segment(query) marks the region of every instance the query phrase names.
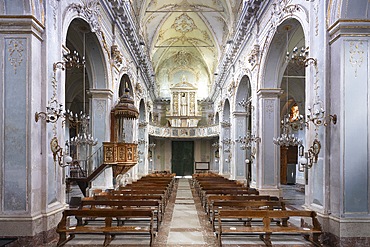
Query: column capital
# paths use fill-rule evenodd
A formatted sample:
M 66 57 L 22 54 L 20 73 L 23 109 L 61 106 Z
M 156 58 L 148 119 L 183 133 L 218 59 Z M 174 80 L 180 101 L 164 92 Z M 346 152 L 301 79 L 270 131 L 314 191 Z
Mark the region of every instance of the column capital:
M 266 98 L 272 98 L 279 97 L 283 92 L 284 91 L 280 88 L 262 88 L 257 91 L 257 96 L 261 98 L 263 97 Z
M 235 111 L 231 114 L 235 117 L 246 117 L 248 114 L 248 112 L 245 112 Z
M 88 93 L 94 98 L 112 98 L 113 94 L 113 91 L 109 89 L 90 89 Z

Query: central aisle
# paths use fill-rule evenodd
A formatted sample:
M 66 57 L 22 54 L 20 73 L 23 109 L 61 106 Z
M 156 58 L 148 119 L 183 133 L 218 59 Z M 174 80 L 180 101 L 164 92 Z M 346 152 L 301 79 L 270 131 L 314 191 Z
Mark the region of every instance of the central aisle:
M 168 205 L 163 222 L 161 230 L 162 234 L 160 233 L 154 246 L 166 246 L 170 247 L 181 246 L 181 247 L 186 246 L 198 247 L 202 246 L 216 246 L 216 240 L 211 229 L 210 225 L 207 225 L 207 219 L 205 214 L 201 207 L 198 196 L 193 196 L 193 192 L 190 186 L 190 180 L 185 178 L 178 179 L 177 187 L 174 191 L 176 194 Z
M 202 234 L 202 229 L 199 220 L 193 197 L 189 183 L 187 179 L 180 179 L 178 185 L 177 193 L 173 212 L 172 219 L 170 226 L 170 230 L 167 242 L 167 244 L 171 245 L 178 244 L 206 244 Z

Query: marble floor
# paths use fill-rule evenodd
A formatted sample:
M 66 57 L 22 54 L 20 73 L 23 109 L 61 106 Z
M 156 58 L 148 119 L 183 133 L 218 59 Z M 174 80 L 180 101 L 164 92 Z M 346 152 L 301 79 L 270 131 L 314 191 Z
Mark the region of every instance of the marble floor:
M 195 247 L 218 246 L 217 240 L 212 230 L 206 214 L 201 206 L 199 198 L 190 187 L 190 179 L 184 178 L 178 179 L 174 190 L 166 209 L 162 224 L 161 224 L 153 245 L 155 247 L 185 247 L 190 246 Z M 295 185 L 282 185 L 283 197 L 287 204 L 287 209 L 301 209 L 304 202 L 304 194 L 301 189 L 302 187 Z M 223 247 L 261 246 L 265 246 L 263 242 L 257 237 L 246 236 L 248 237 L 236 236 L 238 237 L 225 237 L 223 240 Z M 132 236 L 118 236 L 108 246 L 149 246 L 149 237 L 141 236 L 134 237 Z M 82 236 L 77 236 L 65 245 L 69 247 L 80 246 L 101 246 L 104 240 L 103 236 L 86 235 Z M 275 236 L 272 240 L 273 245 L 278 247 L 285 246 L 303 247 L 312 245 L 299 236 L 282 236 L 284 237 Z M 77 190 L 72 195 L 76 196 Z M 76 190 L 76 187 L 71 190 Z

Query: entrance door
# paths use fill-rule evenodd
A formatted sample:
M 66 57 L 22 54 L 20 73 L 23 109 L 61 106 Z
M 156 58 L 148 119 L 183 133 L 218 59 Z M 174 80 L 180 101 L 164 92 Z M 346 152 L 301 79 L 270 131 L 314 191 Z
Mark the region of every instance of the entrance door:
M 194 162 L 194 142 L 192 141 L 173 141 L 172 144 L 172 172 L 179 176 L 183 176 L 192 175 L 194 171 L 193 172 Z
M 281 184 L 295 184 L 295 173 L 296 165 L 298 157 L 298 148 L 297 146 L 293 146 L 285 147 L 282 146 L 280 149 L 281 154 L 280 157 L 281 158 L 280 163 L 280 180 Z

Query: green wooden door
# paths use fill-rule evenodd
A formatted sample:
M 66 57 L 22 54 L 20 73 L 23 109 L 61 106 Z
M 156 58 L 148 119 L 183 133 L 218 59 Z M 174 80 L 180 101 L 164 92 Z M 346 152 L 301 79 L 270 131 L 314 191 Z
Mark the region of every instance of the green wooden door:
M 181 176 L 193 175 L 194 159 L 194 142 L 192 141 L 173 141 L 172 144 L 172 172 L 176 173 L 176 175 Z

